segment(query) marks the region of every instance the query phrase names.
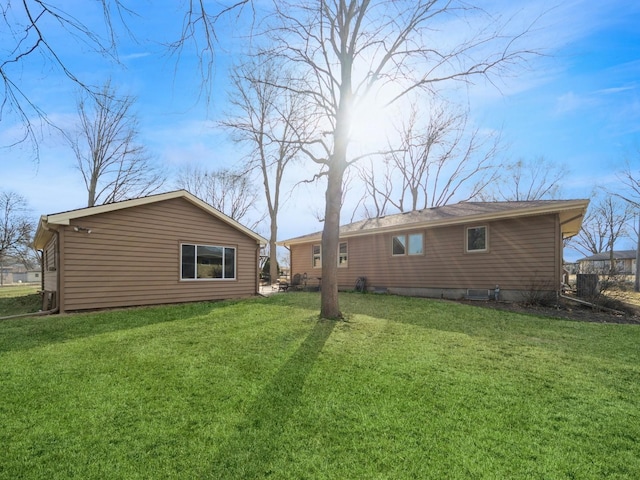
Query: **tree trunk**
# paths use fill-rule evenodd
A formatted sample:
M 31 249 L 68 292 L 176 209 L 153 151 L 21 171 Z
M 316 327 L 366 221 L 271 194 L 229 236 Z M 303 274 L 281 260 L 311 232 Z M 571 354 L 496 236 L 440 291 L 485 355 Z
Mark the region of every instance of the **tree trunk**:
M 271 284 L 275 283 L 279 277 L 277 257 L 277 247 L 276 243 L 277 237 L 277 221 L 273 212 L 271 212 L 271 216 L 270 220 L 271 224 L 270 232 L 269 251 L 270 265 L 269 272 L 270 278 L 269 280 Z
M 91 207 L 95 206 L 95 200 L 97 185 L 97 179 L 95 175 L 91 175 L 90 182 L 88 188 L 88 194 L 87 207 Z
M 328 175 L 328 183 L 326 193 L 326 201 L 324 227 L 322 237 L 322 274 L 321 297 L 321 317 L 328 319 L 341 319 L 342 315 L 339 306 L 337 272 L 339 232 L 342 195 L 342 185 L 344 166 L 338 168 L 330 168 Z
M 635 275 L 634 292 L 640 292 L 640 213 L 638 219 L 638 236 L 636 250 L 636 262 Z
M 321 317 L 335 320 L 343 318 L 339 307 L 337 270 L 340 218 L 342 199 L 343 176 L 347 166 L 347 150 L 349 142 L 350 121 L 353 105 L 351 82 L 351 76 L 352 60 L 347 57 L 341 60 L 341 75 L 340 98 L 336 116 L 336 123 L 333 135 L 334 140 L 333 153 L 329 159 L 325 205 L 325 212 L 324 227 L 322 235 L 322 260 Z
M 613 243 L 611 243 L 609 250 L 609 257 L 610 261 L 609 272 L 609 276 L 611 277 L 615 276 L 616 272 L 616 270 L 614 260 L 614 250 Z

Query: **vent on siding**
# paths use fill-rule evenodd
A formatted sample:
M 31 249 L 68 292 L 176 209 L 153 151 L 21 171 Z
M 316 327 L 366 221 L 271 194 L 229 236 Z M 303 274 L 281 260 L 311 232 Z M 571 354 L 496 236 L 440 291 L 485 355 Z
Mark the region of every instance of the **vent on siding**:
M 489 289 L 467 289 L 466 299 L 473 300 L 489 300 L 490 296 L 491 293 Z

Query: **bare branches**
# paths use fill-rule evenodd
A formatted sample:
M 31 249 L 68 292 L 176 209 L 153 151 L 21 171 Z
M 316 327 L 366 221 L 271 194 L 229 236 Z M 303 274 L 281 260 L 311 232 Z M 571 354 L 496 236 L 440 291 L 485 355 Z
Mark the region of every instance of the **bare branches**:
M 506 163 L 500 171 L 492 186 L 480 193 L 480 197 L 485 200 L 496 201 L 526 201 L 557 198 L 561 190 L 562 181 L 567 173 L 566 169 L 563 164 L 554 163 L 541 157 L 527 160 L 521 159 L 511 163 Z
M 198 68 L 201 78 L 201 87 L 200 94 L 204 93 L 208 104 L 211 97 L 211 89 L 213 85 L 213 74 L 215 69 L 216 49 L 218 42 L 217 26 L 222 19 L 234 13 L 237 22 L 240 18 L 246 7 L 251 8 L 254 16 L 253 5 L 253 0 L 238 0 L 229 5 L 222 5 L 217 9 L 203 0 L 189 0 L 186 4 L 183 16 L 181 32 L 178 38 L 167 45 L 169 53 L 176 57 L 176 70 L 185 50 L 193 49 L 198 59 Z
M 288 74 L 283 65 L 270 58 L 263 60 L 253 56 L 252 60 L 235 68 L 232 75 L 233 89 L 228 96 L 235 113 L 222 122 L 223 126 L 230 130 L 235 140 L 249 146 L 250 151 L 245 163 L 246 171 L 257 171 L 261 180 L 267 205 L 270 224 L 270 237 L 269 246 L 271 279 L 277 278 L 277 250 L 278 214 L 283 200 L 281 190 L 284 176 L 290 164 L 298 159 L 305 148 L 314 127 L 309 105 L 303 102 L 303 97 L 295 92 L 297 83 Z
M 208 170 L 187 163 L 178 173 L 176 187 L 187 190 L 229 217 L 245 225 L 251 229 L 255 229 L 264 218 L 265 214 L 256 219 L 251 215 L 258 210 L 256 206 L 260 197 L 247 175 L 227 168 Z
M 384 215 L 391 209 L 402 212 L 445 205 L 455 198 L 460 201 L 468 200 L 478 195 L 487 185 L 495 180 L 497 170 L 494 162 L 499 148 L 499 137 L 494 134 L 481 135 L 478 129 L 471 130 L 467 127 L 468 117 L 466 113 L 459 113 L 450 105 L 433 101 L 427 109 L 428 118 L 424 119 L 424 112 L 419 112 L 417 105 L 413 104 L 405 122 L 401 122 L 399 134 L 400 142 L 397 149 L 386 155 L 381 166 L 376 168 L 373 163 L 358 170 L 365 187 L 365 207 L 367 214 Z
M 2 81 L 3 98 L 0 104 L 0 123 L 10 117 L 15 117 L 22 125 L 22 134 L 15 140 L 15 144 L 28 140 L 32 143 L 37 157 L 37 136 L 33 118 L 38 118 L 45 123 L 51 124 L 41 106 L 32 100 L 31 94 L 25 89 L 21 78 L 25 63 L 34 60 L 61 72 L 74 84 L 89 95 L 94 95 L 94 89 L 73 70 L 61 52 L 60 40 L 55 38 L 57 33 L 63 32 L 68 43 L 81 43 L 90 51 L 117 63 L 117 41 L 116 29 L 122 24 L 126 28 L 125 17 L 133 13 L 119 0 L 99 0 L 103 18 L 104 28 L 101 34 L 68 11 L 42 0 L 7 2 L 1 6 L 0 37 L 5 44 L 13 46 L 0 59 L 0 77 Z
M 136 98 L 128 96 L 118 97 L 108 82 L 99 93 L 89 97 L 81 94 L 78 103 L 79 126 L 78 131 L 65 135 L 76 157 L 76 166 L 82 175 L 88 194 L 87 206 L 107 203 L 150 194 L 158 190 L 164 184 L 164 176 L 154 164 L 143 146 L 137 143 L 137 119 L 131 110 Z
M 582 229 L 578 235 L 573 237 L 569 242 L 571 246 L 584 254 L 588 255 L 605 252 L 613 253 L 616 242 L 627 234 L 628 223 L 633 217 L 630 206 L 610 195 L 606 194 L 605 196 L 592 204 L 583 221 Z
M 12 118 L 22 125 L 22 131 L 11 145 L 27 141 L 32 144 L 37 159 L 38 153 L 37 121 L 55 127 L 47 117 L 46 109 L 35 100 L 22 78 L 29 65 L 35 64 L 43 71 L 50 69 L 55 72 L 61 72 L 70 82 L 89 96 L 97 95 L 100 90 L 88 80 L 88 75 L 75 67 L 64 51 L 66 45 L 80 44 L 85 51 L 94 53 L 96 58 L 104 58 L 112 64 L 119 64 L 118 51 L 122 34 L 132 37 L 136 26 L 130 27 L 132 19 L 138 18 L 138 14 L 126 6 L 124 0 L 98 0 L 94 2 L 82 2 L 85 17 L 68 7 L 61 7 L 44 0 L 3 1 L 0 5 L 0 43 L 10 46 L 0 55 L 0 77 L 3 96 L 0 102 L 0 122 Z M 213 79 L 212 75 L 215 64 L 215 48 L 217 44 L 217 26 L 221 20 L 235 13 L 237 21 L 247 6 L 253 8 L 253 0 L 241 0 L 221 6 L 200 0 L 191 0 L 185 2 L 182 28 L 178 38 L 167 46 L 169 53 L 176 55 L 176 70 L 184 52 L 193 50 L 198 57 L 202 90 L 209 99 Z
M 628 191 L 613 193 L 617 196 L 621 198 L 638 209 L 640 209 L 640 168 L 638 171 L 634 171 L 631 166 L 631 162 L 627 161 L 624 170 L 619 174 L 619 178 Z M 640 151 L 638 153 L 640 156 Z

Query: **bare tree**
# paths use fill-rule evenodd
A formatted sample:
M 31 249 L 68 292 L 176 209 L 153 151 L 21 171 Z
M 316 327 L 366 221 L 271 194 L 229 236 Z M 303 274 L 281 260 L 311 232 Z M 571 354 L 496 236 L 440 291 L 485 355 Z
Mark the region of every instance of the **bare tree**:
M 220 123 L 230 130 L 235 141 L 248 145 L 250 149 L 245 166 L 248 171 L 257 171 L 261 179 L 267 206 L 270 225 L 269 255 L 270 259 L 270 279 L 275 279 L 278 275 L 277 249 L 278 213 L 283 200 L 281 188 L 287 166 L 299 156 L 302 147 L 309 135 L 309 117 L 307 107 L 293 90 L 278 88 L 278 85 L 291 85 L 293 80 L 287 77 L 286 73 L 281 66 L 268 59 L 264 61 L 255 61 L 236 67 L 232 75 L 232 90 L 229 96 L 230 103 L 236 112 Z
M 521 60 L 530 53 L 517 46 L 526 31 L 511 35 L 505 29 L 502 20 L 464 2 L 431 0 L 427 1 L 407 0 L 371 2 L 367 0 L 335 0 L 331 1 L 275 1 L 276 13 L 267 33 L 272 45 L 267 54 L 278 55 L 297 67 L 306 82 L 306 88 L 297 90 L 322 111 L 324 135 L 317 138 L 314 146 L 305 147 L 306 154 L 321 167 L 321 173 L 327 181 L 322 248 L 323 286 L 321 296 L 321 316 L 327 318 L 341 318 L 338 298 L 337 263 L 343 177 L 349 165 L 358 160 L 348 154 L 354 114 L 375 96 L 390 105 L 397 103 L 411 92 L 422 90 L 433 90 L 438 83 L 449 81 L 464 81 L 474 76 L 486 76 Z M 440 31 L 446 23 L 460 21 L 459 35 L 454 42 Z
M 625 167 L 619 175 L 620 180 L 624 186 L 623 191 L 616 192 L 615 195 L 621 198 L 638 209 L 640 209 L 640 168 L 638 171 L 634 171 L 631 165 L 631 162 L 627 160 Z M 640 150 L 638 153 L 640 157 Z
M 214 170 L 207 170 L 197 165 L 188 164 L 178 171 L 176 183 L 177 188 L 185 189 L 231 218 L 247 226 L 251 229 L 255 229 L 264 218 L 265 214 L 260 214 L 259 218 L 252 220 L 251 215 L 259 210 L 256 207 L 259 197 L 256 189 L 247 175 L 225 168 Z
M 82 175 L 87 191 L 87 203 L 89 207 L 150 194 L 160 189 L 165 180 L 159 168 L 155 166 L 143 146 L 137 143 L 137 117 L 133 114 L 132 109 L 135 99 L 129 96 L 118 97 L 108 81 L 99 95 L 87 97 L 81 93 L 78 104 L 79 125 L 75 133 L 65 135 L 76 157 L 76 166 Z
M 426 122 L 421 119 L 416 102 L 412 103 L 407 119 L 400 123 L 400 144 L 396 149 L 391 146 L 382 163 L 382 168 L 376 166 L 373 159 L 358 168 L 359 175 L 365 186 L 365 208 L 367 216 L 387 215 L 389 207 L 402 212 L 445 205 L 455 198 L 460 201 L 471 200 L 496 179 L 496 167 L 493 162 L 499 149 L 499 138 L 496 134 L 481 135 L 478 129 L 468 131 L 468 113 L 457 113 L 449 104 L 432 102 L 428 109 L 428 118 Z M 373 203 L 373 207 L 368 207 L 367 198 Z
M 0 268 L 7 257 L 28 258 L 30 252 L 29 248 L 33 232 L 33 225 L 29 218 L 29 209 L 26 199 L 17 193 L 10 191 L 0 191 Z M 3 277 L 0 271 L 0 284 L 2 283 Z
M 566 176 L 567 171 L 564 165 L 551 162 L 544 157 L 527 160 L 521 159 L 504 166 L 496 181 L 492 183 L 493 189 L 482 191 L 480 197 L 486 200 L 499 201 L 527 201 L 557 198 L 560 192 L 562 179 Z
M 631 162 L 627 160 L 625 168 L 620 175 L 621 180 L 626 189 L 622 193 L 618 192 L 615 194 L 626 201 L 635 211 L 638 223 L 636 229 L 636 222 L 633 223 L 633 228 L 636 239 L 636 264 L 634 288 L 635 292 L 640 292 L 640 169 L 634 172 L 631 166 Z
M 627 234 L 628 223 L 632 218 L 632 212 L 627 204 L 610 195 L 606 195 L 591 206 L 584 219 L 580 233 L 569 241 L 574 248 L 586 255 L 609 252 L 610 266 L 610 273 L 614 273 L 615 266 L 614 257 L 614 249 L 616 242 Z

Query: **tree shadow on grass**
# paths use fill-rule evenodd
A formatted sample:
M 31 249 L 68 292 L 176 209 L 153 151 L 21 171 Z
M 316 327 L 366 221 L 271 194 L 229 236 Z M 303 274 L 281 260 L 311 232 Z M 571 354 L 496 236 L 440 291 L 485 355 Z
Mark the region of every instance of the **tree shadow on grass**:
M 244 421 L 237 425 L 233 434 L 221 445 L 212 461 L 207 467 L 206 475 L 216 478 L 264 478 L 270 475 L 269 464 L 281 451 L 280 439 L 300 399 L 305 382 L 326 342 L 333 330 L 336 322 L 327 320 L 319 320 L 299 348 L 278 371 L 259 397 L 248 408 Z

